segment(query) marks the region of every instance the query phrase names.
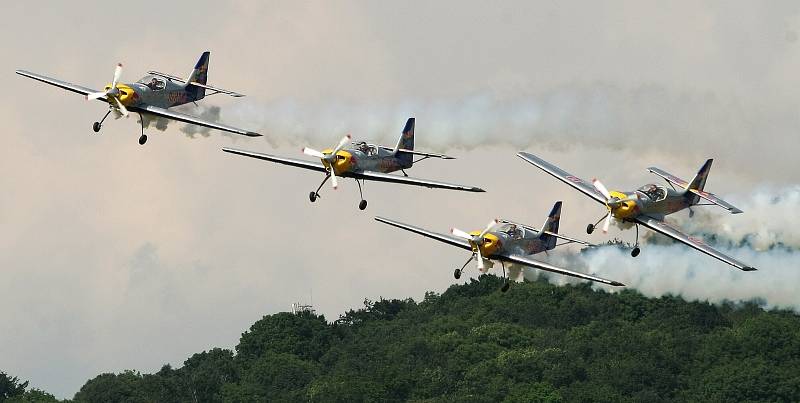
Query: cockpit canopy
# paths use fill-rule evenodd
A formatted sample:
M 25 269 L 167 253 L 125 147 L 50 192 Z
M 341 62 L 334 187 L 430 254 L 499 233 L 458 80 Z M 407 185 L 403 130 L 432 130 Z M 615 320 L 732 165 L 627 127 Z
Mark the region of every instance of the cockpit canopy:
M 363 141 L 358 142 L 353 142 L 352 144 L 355 149 L 363 153 L 368 156 L 377 155 L 379 151 L 375 145 L 369 144 Z
M 641 196 L 643 195 L 653 201 L 659 201 L 665 199 L 667 196 L 667 189 L 662 186 L 657 185 L 653 184 L 648 184 L 637 189 L 637 193 Z
M 166 86 L 166 82 L 163 78 L 151 75 L 148 75 L 139 80 L 138 83 L 142 84 L 148 87 L 154 91 L 158 91 L 163 90 Z
M 508 234 L 512 239 L 519 239 L 523 238 L 524 234 L 524 230 L 522 227 L 512 223 L 507 223 L 497 226 L 496 231 Z

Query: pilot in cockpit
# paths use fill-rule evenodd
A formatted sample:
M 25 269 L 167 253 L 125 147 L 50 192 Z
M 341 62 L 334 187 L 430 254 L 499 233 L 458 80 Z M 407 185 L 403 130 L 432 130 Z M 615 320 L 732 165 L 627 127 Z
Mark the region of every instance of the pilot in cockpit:
M 645 185 L 638 190 L 652 200 L 657 201 L 662 199 L 666 197 L 666 193 L 663 189 L 659 187 L 654 184 Z
M 165 85 L 164 81 L 159 79 L 155 77 L 152 77 L 150 81 L 145 83 L 146 86 L 155 91 L 164 89 Z
M 360 151 L 365 154 L 368 154 L 369 150 L 369 147 L 366 142 L 362 141 L 356 144 L 356 148 L 359 152 Z
M 519 239 L 522 237 L 522 233 L 520 229 L 518 228 L 516 224 L 509 224 L 505 232 L 513 239 Z

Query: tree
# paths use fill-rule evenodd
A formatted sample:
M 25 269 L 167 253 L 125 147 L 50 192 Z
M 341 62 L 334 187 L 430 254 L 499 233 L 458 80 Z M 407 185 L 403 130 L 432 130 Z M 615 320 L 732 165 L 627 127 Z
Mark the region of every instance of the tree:
M 12 377 L 8 375 L 4 372 L 0 371 L 0 402 L 2 402 L 9 398 L 21 395 L 24 393 L 28 385 L 27 381 L 20 383 L 18 377 Z

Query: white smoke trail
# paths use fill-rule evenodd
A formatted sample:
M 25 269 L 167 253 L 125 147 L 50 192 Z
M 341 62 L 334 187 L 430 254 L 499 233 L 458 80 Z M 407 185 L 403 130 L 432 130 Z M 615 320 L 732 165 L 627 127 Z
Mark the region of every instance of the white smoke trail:
M 608 149 L 636 149 L 646 153 L 659 152 L 688 156 L 694 164 L 704 149 L 744 157 L 760 150 L 784 153 L 786 144 L 795 144 L 793 137 L 800 119 L 792 108 L 752 108 L 732 96 L 722 96 L 707 92 L 675 91 L 653 85 L 628 88 L 602 83 L 556 85 L 550 90 L 505 97 L 489 92 L 438 98 L 410 98 L 377 102 L 344 102 L 328 99 L 316 103 L 279 100 L 266 103 L 238 102 L 224 108 L 223 117 L 232 123 L 258 131 L 276 142 L 326 144 L 344 133 L 351 132 L 355 138 L 378 141 L 395 138 L 407 117 L 416 116 L 419 145 L 441 151 L 453 148 L 469 148 L 494 144 L 509 145 L 520 148 L 536 145 L 565 150 L 577 144 Z
M 161 117 L 144 113 L 141 117 L 144 121 L 144 127 L 149 128 L 153 127 L 157 130 L 164 131 L 172 124 L 181 124 L 180 130 L 190 138 L 195 138 L 197 134 L 203 137 L 208 137 L 211 133 L 211 129 L 207 127 L 189 124 L 185 124 Z M 201 119 L 212 122 L 220 122 L 221 107 L 214 105 L 207 105 L 205 104 L 196 106 L 187 104 L 172 108 L 172 110 L 178 112 L 201 118 Z M 225 135 L 233 135 L 226 132 L 219 132 Z M 136 121 L 141 123 L 141 119 Z
M 732 195 L 730 202 L 742 209 L 745 213 L 735 215 L 721 214 L 712 207 L 694 207 L 695 213 L 691 219 L 686 215 L 677 215 L 676 222 L 679 227 L 690 233 L 702 233 L 711 237 L 716 244 L 731 247 L 748 244 L 756 250 L 761 251 L 777 247 L 785 247 L 793 250 L 800 249 L 800 216 L 797 212 L 800 207 L 800 184 L 781 189 L 758 189 L 748 196 Z

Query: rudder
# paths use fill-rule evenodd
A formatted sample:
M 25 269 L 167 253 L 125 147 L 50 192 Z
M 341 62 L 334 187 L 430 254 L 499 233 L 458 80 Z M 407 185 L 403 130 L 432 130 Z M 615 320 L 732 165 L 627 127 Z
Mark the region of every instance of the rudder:
M 207 84 L 207 76 L 210 52 L 207 51 L 202 54 L 188 78 L 187 81 L 187 92 L 191 94 L 195 100 L 199 100 L 205 97 L 205 88 L 189 85 L 188 83 L 193 82 L 201 84 Z
M 691 204 L 695 204 L 700 201 L 698 196 L 691 192 L 688 192 L 688 190 L 696 190 L 703 191 L 711 166 L 713 162 L 713 159 L 708 159 L 699 170 L 698 172 L 689 184 L 687 188 L 687 196 L 689 197 Z
M 412 117 L 407 120 L 401 135 L 395 148 L 396 157 L 400 160 L 401 164 L 406 167 L 411 167 L 413 164 L 413 154 L 400 151 L 398 150 L 407 150 L 411 151 L 414 150 L 414 140 L 415 118 Z
M 541 233 L 539 237 L 543 242 L 545 250 L 555 249 L 558 237 L 551 235 L 547 233 L 557 234 L 559 229 L 560 216 L 562 205 L 562 201 L 557 201 L 554 205 L 544 224 L 543 224 Z

